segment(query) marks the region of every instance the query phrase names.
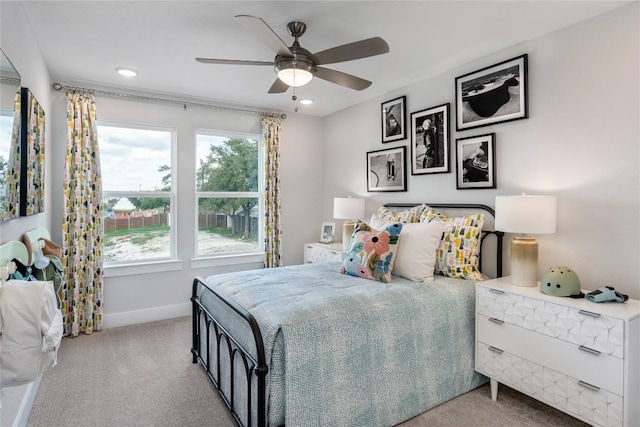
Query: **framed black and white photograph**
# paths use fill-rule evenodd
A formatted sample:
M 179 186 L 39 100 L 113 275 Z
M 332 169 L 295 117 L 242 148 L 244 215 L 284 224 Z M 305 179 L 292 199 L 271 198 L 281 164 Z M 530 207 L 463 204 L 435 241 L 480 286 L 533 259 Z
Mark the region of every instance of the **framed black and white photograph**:
M 385 102 L 381 104 L 382 141 L 384 143 L 406 139 L 406 95 L 393 100 Z
M 334 241 L 335 237 L 335 223 L 333 222 L 323 222 L 321 231 L 320 242 L 323 243 L 331 243 Z
M 449 103 L 412 113 L 411 114 L 411 175 L 437 173 L 446 173 L 450 172 L 450 162 L 449 158 L 450 148 L 449 116 L 450 104 Z
M 382 192 L 403 191 L 407 191 L 407 176 L 405 164 L 406 152 L 406 146 L 402 146 L 394 148 L 367 152 L 367 190 L 370 192 Z
M 496 166 L 495 163 L 495 133 L 488 134 L 458 139 L 456 141 L 456 159 L 457 189 L 463 189 L 496 188 L 495 175 Z
M 503 122 L 528 118 L 527 88 L 528 72 L 528 54 L 520 56 L 462 76 L 455 78 L 456 114 L 456 127 L 457 131 Z

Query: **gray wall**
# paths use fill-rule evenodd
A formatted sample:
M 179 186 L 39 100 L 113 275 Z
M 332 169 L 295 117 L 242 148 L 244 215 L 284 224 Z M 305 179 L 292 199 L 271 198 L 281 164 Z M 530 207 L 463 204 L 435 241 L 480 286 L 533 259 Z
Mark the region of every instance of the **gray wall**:
M 554 265 L 566 265 L 575 268 L 585 289 L 595 289 L 606 284 L 640 299 L 639 250 L 640 219 L 639 166 L 639 4 L 635 2 L 606 14 L 495 53 L 379 98 L 329 116 L 325 121 L 324 157 L 325 163 L 323 221 L 331 220 L 333 197 L 351 195 L 365 197 L 368 217 L 381 203 L 393 201 L 414 202 L 476 202 L 494 206 L 495 195 L 537 194 L 558 196 L 557 234 L 535 236 L 539 243 L 539 273 Z M 380 134 L 380 103 L 407 95 L 407 109 L 409 113 L 451 102 L 451 146 L 457 138 L 496 132 L 497 190 L 456 190 L 455 171 L 455 151 L 451 151 L 452 173 L 409 176 L 407 193 L 367 193 L 365 152 L 404 145 L 410 154 L 410 139 L 394 143 L 382 144 Z M 454 82 L 457 77 L 525 53 L 529 54 L 529 119 L 455 132 Z M 508 250 L 505 259 L 508 273 Z

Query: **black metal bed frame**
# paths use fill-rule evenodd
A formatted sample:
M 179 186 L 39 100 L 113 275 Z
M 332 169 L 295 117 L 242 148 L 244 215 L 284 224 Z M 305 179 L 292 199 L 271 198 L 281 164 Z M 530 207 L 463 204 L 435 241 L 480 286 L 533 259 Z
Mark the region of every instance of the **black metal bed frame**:
M 255 374 L 257 381 L 257 404 L 256 425 L 260 427 L 267 426 L 266 395 L 266 376 L 268 372 L 265 356 L 262 335 L 255 317 L 247 310 L 226 296 L 211 288 L 202 277 L 196 277 L 193 282 L 192 289 L 192 332 L 193 338 L 191 351 L 193 362 L 201 364 L 239 426 L 245 426 L 236 410 L 235 387 L 235 364 L 237 359 L 243 364 L 246 381 L 246 390 L 247 426 L 253 426 L 252 393 L 252 374 Z M 202 305 L 198 292 L 201 287 L 205 289 L 240 316 L 246 323 L 252 332 L 255 344 L 255 354 L 253 354 L 237 341 L 221 323 Z M 481 246 L 488 235 L 495 235 L 497 240 L 496 259 L 496 272 L 498 278 L 502 275 L 502 249 L 504 232 L 498 231 L 482 231 Z M 229 385 L 229 396 L 224 392 L 221 382 L 221 351 L 225 346 L 230 363 L 230 368 L 228 373 Z M 486 205 L 478 204 L 427 204 L 432 208 L 466 209 L 476 209 L 485 210 L 495 217 L 495 211 Z M 215 377 L 211 371 L 211 347 L 212 331 L 215 336 L 216 356 Z M 419 204 L 398 203 L 384 204 L 384 206 L 398 208 L 410 208 Z M 206 347 L 206 361 L 202 355 L 203 321 L 205 327 Z

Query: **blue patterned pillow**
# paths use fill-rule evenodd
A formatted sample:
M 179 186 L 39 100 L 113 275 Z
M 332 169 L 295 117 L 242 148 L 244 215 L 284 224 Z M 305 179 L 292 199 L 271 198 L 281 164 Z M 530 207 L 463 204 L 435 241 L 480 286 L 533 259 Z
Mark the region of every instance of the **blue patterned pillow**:
M 394 223 L 379 231 L 371 228 L 368 224 L 358 220 L 351 238 L 350 246 L 343 264 L 340 269 L 340 273 L 346 274 L 372 280 L 388 283 L 392 282 L 391 275 L 397 253 L 398 237 L 402 229 L 402 223 Z

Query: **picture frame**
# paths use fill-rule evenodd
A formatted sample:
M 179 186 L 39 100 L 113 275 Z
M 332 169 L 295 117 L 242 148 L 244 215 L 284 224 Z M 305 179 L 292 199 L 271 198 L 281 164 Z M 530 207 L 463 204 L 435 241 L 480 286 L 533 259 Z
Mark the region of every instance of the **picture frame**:
M 474 189 L 487 188 L 496 189 L 496 184 L 495 174 L 496 169 L 495 154 L 495 133 L 487 134 L 456 139 L 456 179 L 457 189 Z
M 455 78 L 456 126 L 456 130 L 460 131 L 498 123 L 528 118 L 528 54 L 519 56 L 473 72 Z
M 335 238 L 335 222 L 323 222 L 322 225 L 320 237 L 320 243 L 330 243 L 334 242 Z
M 401 97 L 381 103 L 381 109 L 382 143 L 386 143 L 406 139 L 406 96 L 401 96 Z
M 393 148 L 366 152 L 367 160 L 367 191 L 372 192 L 382 192 L 407 191 L 407 176 L 405 164 L 406 152 L 406 146 L 401 146 Z
M 450 142 L 449 119 L 450 104 L 448 103 L 442 105 L 411 113 L 411 175 L 438 173 L 446 173 L 450 172 Z M 428 125 L 428 129 L 424 128 Z

